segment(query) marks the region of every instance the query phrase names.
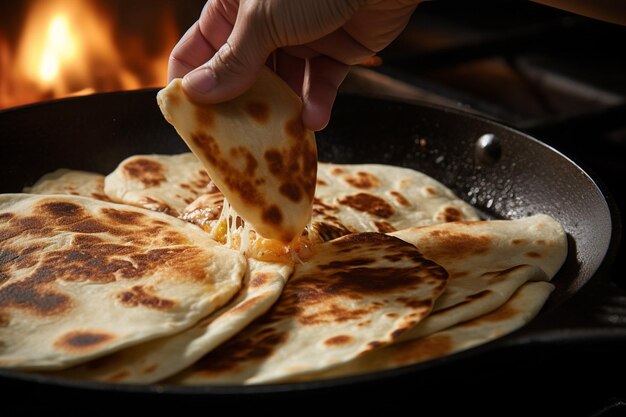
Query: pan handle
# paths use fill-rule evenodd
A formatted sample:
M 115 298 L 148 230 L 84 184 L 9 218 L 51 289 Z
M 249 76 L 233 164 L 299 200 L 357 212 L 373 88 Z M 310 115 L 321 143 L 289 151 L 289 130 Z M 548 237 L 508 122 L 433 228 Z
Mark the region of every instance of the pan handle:
M 540 320 L 536 320 L 527 327 L 516 342 L 527 343 L 583 343 L 587 344 L 596 342 L 600 343 L 613 342 L 626 343 L 626 292 L 608 280 L 596 279 L 583 288 L 571 300 L 547 313 Z

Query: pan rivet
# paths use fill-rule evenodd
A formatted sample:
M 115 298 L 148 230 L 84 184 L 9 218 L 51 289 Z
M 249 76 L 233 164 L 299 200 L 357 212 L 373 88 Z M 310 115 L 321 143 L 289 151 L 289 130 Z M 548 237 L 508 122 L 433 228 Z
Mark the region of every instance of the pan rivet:
M 475 150 L 475 156 L 478 163 L 485 165 L 493 165 L 501 158 L 502 152 L 500 141 L 493 133 L 485 133 L 476 141 Z

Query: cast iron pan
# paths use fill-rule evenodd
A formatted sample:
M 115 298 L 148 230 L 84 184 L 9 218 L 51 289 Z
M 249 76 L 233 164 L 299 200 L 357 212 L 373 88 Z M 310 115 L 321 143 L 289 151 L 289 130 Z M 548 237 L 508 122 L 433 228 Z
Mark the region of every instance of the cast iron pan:
M 0 387 L 4 391 L 2 405 L 11 404 L 11 392 L 28 392 L 36 398 L 44 398 L 40 404 L 48 411 L 53 403 L 69 412 L 79 397 L 99 404 L 89 412 L 97 414 L 121 398 L 125 405 L 116 412 L 136 406 L 145 411 L 151 405 L 161 410 L 186 404 L 236 406 L 280 403 L 283 411 L 287 400 L 314 409 L 321 406 L 318 398 L 349 399 L 348 410 L 392 410 L 397 396 L 410 386 L 409 396 L 423 394 L 418 401 L 421 405 L 436 401 L 439 408 L 443 406 L 435 393 L 452 392 L 462 384 L 466 393 L 482 381 L 494 392 L 504 378 L 511 378 L 511 370 L 525 363 L 531 368 L 542 357 L 571 348 L 573 341 L 588 347 L 588 343 L 626 345 L 626 296 L 610 285 L 605 274 L 620 238 L 619 216 L 611 200 L 597 183 L 576 164 L 553 149 L 521 133 L 487 120 L 455 111 L 423 105 L 346 95 L 338 97 L 330 126 L 317 135 L 320 160 L 341 163 L 385 163 L 415 168 L 440 180 L 490 218 L 515 218 L 542 212 L 553 215 L 568 232 L 569 254 L 565 265 L 554 279 L 556 290 L 536 320 L 519 331 L 483 346 L 440 359 L 391 371 L 327 381 L 282 385 L 213 387 L 130 386 L 70 381 L 0 369 Z M 155 102 L 156 89 L 67 99 L 0 112 L 0 192 L 20 192 L 23 186 L 31 184 L 43 174 L 61 167 L 109 173 L 126 156 L 141 153 L 180 153 L 188 149 L 164 120 Z M 12 411 L 39 404 L 35 402 L 13 403 Z M 538 371 L 545 369 L 545 359 Z

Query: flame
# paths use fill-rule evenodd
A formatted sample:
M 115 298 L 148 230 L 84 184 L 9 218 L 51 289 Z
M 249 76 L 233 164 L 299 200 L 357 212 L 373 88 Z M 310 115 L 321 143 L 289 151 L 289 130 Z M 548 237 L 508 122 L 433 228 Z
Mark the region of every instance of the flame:
M 92 1 L 58 0 L 36 0 L 30 8 L 14 54 L 7 40 L 0 38 L 0 67 L 4 69 L 0 74 L 0 108 L 46 99 L 106 91 L 125 90 L 165 85 L 167 78 L 167 62 L 168 56 L 178 37 L 178 31 L 171 11 L 164 8 L 160 18 L 154 24 L 159 49 L 149 54 L 147 44 L 149 34 L 120 36 L 121 32 L 115 26 L 115 22 Z

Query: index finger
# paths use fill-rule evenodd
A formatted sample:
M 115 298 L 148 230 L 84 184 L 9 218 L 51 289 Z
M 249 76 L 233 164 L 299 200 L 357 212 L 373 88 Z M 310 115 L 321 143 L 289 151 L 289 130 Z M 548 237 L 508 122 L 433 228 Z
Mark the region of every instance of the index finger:
M 189 72 L 207 62 L 226 41 L 232 31 L 237 11 L 225 5 L 219 0 L 210 0 L 206 4 L 198 21 L 186 32 L 173 49 L 170 55 L 168 67 L 168 82 L 175 78 L 181 78 Z

